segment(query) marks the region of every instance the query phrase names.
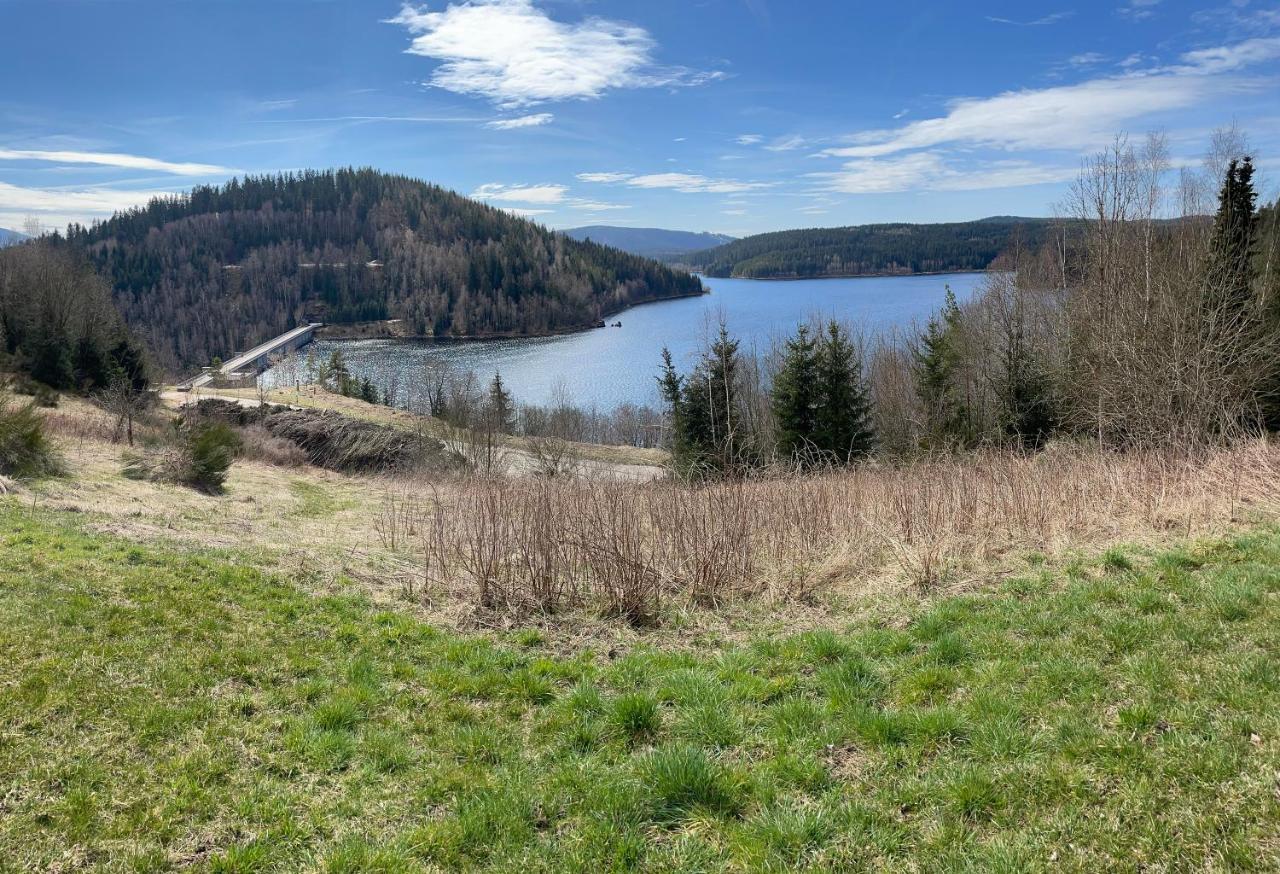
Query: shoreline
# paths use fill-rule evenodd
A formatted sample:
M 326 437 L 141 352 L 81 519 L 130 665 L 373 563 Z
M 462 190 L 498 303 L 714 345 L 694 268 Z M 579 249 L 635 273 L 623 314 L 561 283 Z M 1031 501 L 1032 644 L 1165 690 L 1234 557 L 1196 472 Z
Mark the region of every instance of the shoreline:
M 697 293 L 675 295 L 630 304 L 615 310 L 605 311 L 600 318 L 607 324 L 559 328 L 550 331 L 535 333 L 522 333 L 506 332 L 475 335 L 435 335 L 380 333 L 359 333 L 352 331 L 336 331 L 329 334 L 328 327 L 339 328 L 352 326 L 327 325 L 316 332 L 314 340 L 348 341 L 365 340 L 401 340 L 417 342 L 449 343 L 480 342 L 519 339 L 536 339 L 566 336 L 609 327 L 608 320 L 624 312 L 638 307 L 711 295 L 711 289 L 704 286 L 704 290 Z M 385 320 L 380 322 L 356 324 L 375 326 L 392 324 L 400 320 Z
M 920 271 L 905 273 L 886 272 L 874 273 L 836 274 L 752 277 L 744 276 L 713 276 L 706 274 L 697 274 L 710 279 L 730 279 L 748 281 L 777 282 L 803 281 L 833 279 L 888 278 L 904 278 L 930 276 L 985 274 L 992 271 L 988 268 L 976 270 L 958 270 Z

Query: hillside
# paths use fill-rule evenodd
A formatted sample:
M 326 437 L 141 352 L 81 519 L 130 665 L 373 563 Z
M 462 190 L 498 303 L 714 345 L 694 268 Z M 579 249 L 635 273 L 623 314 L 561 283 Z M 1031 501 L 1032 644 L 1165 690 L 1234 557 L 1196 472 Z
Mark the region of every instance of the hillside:
M 639 228 L 615 226 L 596 225 L 574 228 L 562 232 L 575 240 L 589 240 L 634 254 L 657 258 L 677 256 L 718 246 L 732 242 L 735 238 L 722 234 L 680 231 L 655 228 Z
M 856 275 L 927 273 L 984 269 L 1018 237 L 1027 246 L 1039 246 L 1052 226 L 1050 219 L 997 217 L 968 222 L 943 224 L 912 224 L 900 223 L 782 231 L 750 236 L 688 257 L 690 265 L 710 276 L 776 279 Z
M 26 235 L 10 229 L 0 228 L 0 246 L 5 246 L 20 242 L 29 238 Z
M 363 168 L 235 179 L 221 187 L 199 187 L 181 197 L 157 200 L 89 228 L 72 228 L 68 237 L 112 283 L 116 302 L 130 328 L 145 338 L 161 365 L 171 370 L 188 368 L 247 347 L 309 318 L 338 323 L 395 318 L 404 320 L 414 334 L 432 336 L 538 335 L 590 326 L 603 317 L 635 303 L 703 292 L 698 279 L 651 261 L 599 245 L 572 240 L 533 223 L 415 179 Z

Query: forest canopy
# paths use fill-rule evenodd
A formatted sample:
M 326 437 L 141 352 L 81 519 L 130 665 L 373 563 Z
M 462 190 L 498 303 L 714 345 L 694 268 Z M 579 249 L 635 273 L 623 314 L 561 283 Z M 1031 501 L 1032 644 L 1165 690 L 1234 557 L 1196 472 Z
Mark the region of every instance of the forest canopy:
M 1036 249 L 1051 233 L 1052 223 L 1050 219 L 995 217 L 976 221 L 944 224 L 914 224 L 900 223 L 781 231 L 751 236 L 686 257 L 689 264 L 709 276 L 776 279 L 887 274 L 907 274 L 983 270 L 1015 243 Z
M 658 263 L 597 244 L 572 240 L 541 226 L 419 180 L 362 168 L 236 178 L 221 186 L 201 186 L 184 195 L 159 199 L 89 227 L 71 226 L 66 237 L 112 285 L 115 302 L 129 327 L 146 340 L 161 366 L 173 370 L 198 366 L 266 339 L 308 319 L 337 323 L 402 318 L 412 333 L 427 336 L 537 335 L 589 326 L 631 304 L 703 292 L 699 279 Z

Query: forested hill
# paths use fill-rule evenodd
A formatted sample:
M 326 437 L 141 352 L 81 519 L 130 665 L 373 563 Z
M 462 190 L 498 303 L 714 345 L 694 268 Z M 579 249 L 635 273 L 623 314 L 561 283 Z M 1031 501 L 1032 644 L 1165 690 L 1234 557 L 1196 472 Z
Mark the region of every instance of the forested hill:
M 883 224 L 774 232 L 747 237 L 715 248 L 692 254 L 685 259 L 691 266 L 712 277 L 785 278 L 941 272 L 985 269 L 1016 240 L 1029 247 L 1039 247 L 1051 229 L 1051 219 L 996 217 L 969 222 L 942 224 Z
M 576 240 L 590 240 L 635 254 L 658 258 L 669 258 L 731 242 L 734 238 L 726 235 L 707 232 L 693 232 L 654 228 L 597 225 L 569 229 L 562 232 Z
M 239 178 L 219 187 L 200 187 L 181 197 L 159 199 L 89 228 L 72 227 L 67 236 L 113 284 L 116 303 L 129 326 L 147 341 L 159 362 L 170 370 L 189 368 L 246 348 L 311 318 L 333 323 L 402 318 L 413 333 L 432 336 L 535 335 L 588 326 L 629 304 L 702 292 L 700 280 L 652 261 L 593 243 L 578 242 L 543 227 L 421 181 L 364 169 Z

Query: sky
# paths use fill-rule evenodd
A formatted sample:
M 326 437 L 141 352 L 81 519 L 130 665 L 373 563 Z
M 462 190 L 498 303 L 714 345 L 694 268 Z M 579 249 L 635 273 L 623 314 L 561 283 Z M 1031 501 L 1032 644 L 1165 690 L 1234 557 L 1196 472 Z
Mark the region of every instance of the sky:
M 1051 215 L 1086 158 L 1122 134 L 1136 141 L 1157 130 L 1167 137 L 1174 166 L 1198 166 L 1213 130 L 1234 124 L 1243 131 L 1259 166 L 1264 196 L 1274 196 L 1280 173 L 1280 4 L 1243 0 L 876 2 L 854 0 L 443 0 L 418 5 L 367 0 L 0 0 L 0 226 L 21 230 L 31 220 L 48 229 L 102 218 L 156 196 L 239 175 L 340 166 L 368 166 L 422 178 L 560 229 L 594 223 L 744 234 L 771 230 L 894 221 L 960 221 L 992 215 Z

